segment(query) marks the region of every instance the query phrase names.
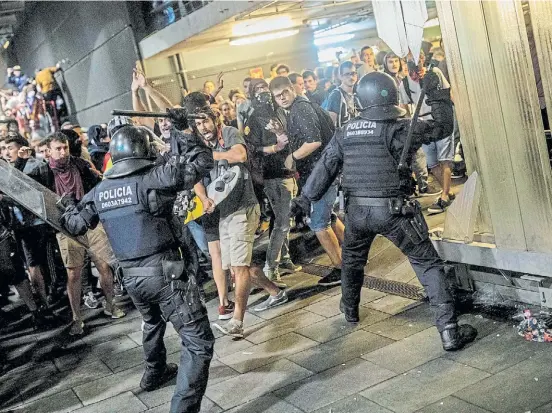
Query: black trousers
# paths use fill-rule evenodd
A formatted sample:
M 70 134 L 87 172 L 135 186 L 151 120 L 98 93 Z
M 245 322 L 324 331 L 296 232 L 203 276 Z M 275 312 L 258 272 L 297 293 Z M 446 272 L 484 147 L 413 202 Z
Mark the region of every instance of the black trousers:
M 406 217 L 392 215 L 387 206 L 376 207 L 349 205 L 347 209 L 345 220 L 345 236 L 342 253 L 342 281 L 343 301 L 346 307 L 355 307 L 359 305 L 361 290 L 364 278 L 364 268 L 366 264 L 370 247 L 376 235 L 381 234 L 394 243 L 408 258 L 419 280 L 424 287 L 435 315 L 435 323 L 440 332 L 446 324 L 457 322 L 451 290 L 451 283 L 447 280 L 444 270 L 444 264 L 427 236 L 423 241 L 411 239 L 403 227 L 408 220 Z
M 166 350 L 163 339 L 166 328 L 166 321 L 170 321 L 179 335 L 182 342 L 180 363 L 175 391 L 172 399 L 170 413 L 199 413 L 201 406 L 201 402 L 207 385 L 210 363 L 213 355 L 214 339 L 205 308 L 201 302 L 197 288 L 185 293 L 180 291 L 172 291 L 171 287 L 162 276 L 144 277 L 130 277 L 124 276 L 124 285 L 132 299 L 134 304 L 140 312 L 145 323 L 143 334 L 143 345 L 145 356 L 146 374 L 156 375 L 163 371 L 166 365 Z

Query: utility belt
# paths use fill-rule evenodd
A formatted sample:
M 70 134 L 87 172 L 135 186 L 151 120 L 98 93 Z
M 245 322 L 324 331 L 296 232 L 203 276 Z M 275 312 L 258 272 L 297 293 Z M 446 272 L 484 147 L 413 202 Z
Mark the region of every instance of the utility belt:
M 426 222 L 423 216 L 421 206 L 418 201 L 413 201 L 403 197 L 385 198 L 349 197 L 347 200 L 347 205 L 353 205 L 375 207 L 387 207 L 391 215 L 407 218 L 400 223 L 402 229 L 406 235 L 414 245 L 418 245 L 429 238 L 429 230 Z
M 185 291 L 188 287 L 189 278 L 185 272 L 185 261 L 173 261 L 163 260 L 161 266 L 149 267 L 121 268 L 122 273 L 124 277 L 164 277 L 165 281 L 171 285 L 171 291 Z
M 421 212 L 421 206 L 417 201 L 413 201 L 401 196 L 400 197 L 384 198 L 361 197 L 353 196 L 349 196 L 346 201 L 347 205 L 352 205 L 376 207 L 388 207 L 390 213 L 395 216 L 413 217 Z

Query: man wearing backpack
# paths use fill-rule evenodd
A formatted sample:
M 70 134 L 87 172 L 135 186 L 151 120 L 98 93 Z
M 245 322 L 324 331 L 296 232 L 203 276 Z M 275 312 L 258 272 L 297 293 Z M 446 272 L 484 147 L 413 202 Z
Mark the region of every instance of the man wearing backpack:
M 327 110 L 336 127 L 339 128 L 347 123 L 351 119 L 357 116 L 360 109 L 360 104 L 354 92 L 354 86 L 358 79 L 358 74 L 355 65 L 350 61 L 343 61 L 339 67 L 339 76 L 341 81 L 341 85 L 333 90 L 330 94 L 327 101 Z
M 276 103 L 287 113 L 287 133 L 292 151 L 288 160 L 294 162 L 299 173 L 299 188 L 305 183 L 321 155 L 324 148 L 333 136 L 335 129 L 332 119 L 321 107 L 301 96 L 297 96 L 290 80 L 286 77 L 279 76 L 270 81 L 270 89 L 274 96 Z M 326 286 L 339 285 L 341 281 L 341 250 L 339 240 L 342 240 L 344 227 L 340 220 L 332 227 L 331 216 L 333 205 L 337 197 L 337 185 L 334 183 L 319 201 L 312 203 L 309 226 L 315 233 L 318 239 L 331 260 L 334 268 L 331 273 L 321 279 L 318 284 Z

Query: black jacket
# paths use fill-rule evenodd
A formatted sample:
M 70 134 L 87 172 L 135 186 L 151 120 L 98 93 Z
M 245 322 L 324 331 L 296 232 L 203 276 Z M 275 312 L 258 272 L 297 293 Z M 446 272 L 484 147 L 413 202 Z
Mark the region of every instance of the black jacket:
M 346 125 L 337 130 L 331 141 L 324 150 L 321 157 L 316 164 L 305 185 L 302 189 L 301 195 L 312 202 L 320 200 L 335 180 L 343 168 L 344 159 L 343 142 Z M 377 121 L 387 124 L 390 135 L 388 140 L 388 149 L 392 156 L 398 164 L 406 139 L 410 123 L 410 119 L 399 119 L 387 121 Z M 431 121 L 418 121 L 413 132 L 413 142 L 410 148 L 410 152 L 409 162 L 412 156 L 422 145 L 447 137 L 445 135 L 436 137 L 434 132 L 437 127 L 437 122 Z M 363 118 L 361 116 L 354 119 Z
M 80 158 L 72 157 L 72 160 L 76 165 L 82 180 L 84 192 L 86 193 L 96 186 L 101 180 L 91 169 L 91 165 L 87 161 Z M 39 167 L 35 168 L 27 174 L 29 176 L 42 185 L 54 192 L 56 192 L 54 173 L 48 164 L 45 163 Z M 18 169 L 22 171 L 27 163 L 27 159 L 18 158 L 14 165 Z

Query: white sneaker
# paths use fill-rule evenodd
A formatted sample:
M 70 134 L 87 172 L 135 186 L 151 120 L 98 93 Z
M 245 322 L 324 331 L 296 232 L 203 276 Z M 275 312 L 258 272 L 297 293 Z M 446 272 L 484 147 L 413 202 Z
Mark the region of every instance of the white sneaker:
M 92 292 L 89 292 L 83 296 L 85 306 L 91 309 L 97 309 L 99 306 L 99 302 L 96 298 Z
M 264 311 L 269 309 L 283 304 L 288 302 L 288 297 L 286 291 L 282 290 L 275 296 L 269 296 L 269 298 L 254 308 L 253 311 L 258 312 Z
M 231 319 L 226 325 L 222 325 L 217 323 L 213 323 L 212 326 L 216 328 L 224 334 L 236 338 L 244 338 L 244 332 L 243 323 L 239 326 L 234 319 Z
M 114 303 L 111 303 L 111 305 L 109 305 L 104 301 L 103 305 L 104 309 L 103 311 L 104 315 L 111 317 L 113 319 L 118 319 L 122 318 L 126 316 L 126 313 L 121 309 Z

